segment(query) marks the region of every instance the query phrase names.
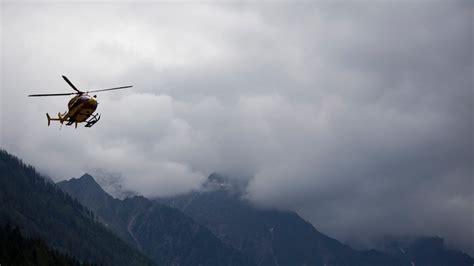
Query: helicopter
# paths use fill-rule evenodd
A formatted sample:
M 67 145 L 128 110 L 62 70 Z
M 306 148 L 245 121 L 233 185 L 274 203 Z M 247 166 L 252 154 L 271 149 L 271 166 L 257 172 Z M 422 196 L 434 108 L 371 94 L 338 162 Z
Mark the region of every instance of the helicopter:
M 64 96 L 76 95 L 68 101 L 68 110 L 62 114 L 59 112 L 57 118 L 51 117 L 47 112 L 46 114 L 49 127 L 52 120 L 53 121 L 58 121 L 61 123 L 61 127 L 65 121 L 67 126 L 75 125 L 76 129 L 79 123 L 86 122 L 85 127 L 90 128 L 98 122 L 100 118 L 100 114 L 94 113 L 98 105 L 96 98 L 98 97 L 96 95 L 90 96 L 89 93 L 116 90 L 130 88 L 134 86 L 126 86 L 104 89 L 88 91 L 82 91 L 76 88 L 72 83 L 67 77 L 63 75 L 62 77 L 76 92 L 65 93 L 43 94 L 36 94 L 28 95 L 28 97 Z

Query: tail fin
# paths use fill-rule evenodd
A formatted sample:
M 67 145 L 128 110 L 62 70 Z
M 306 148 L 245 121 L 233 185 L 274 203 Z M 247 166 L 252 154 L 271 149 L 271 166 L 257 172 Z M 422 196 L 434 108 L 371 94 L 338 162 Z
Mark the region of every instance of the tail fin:
M 60 113 L 59 111 L 58 113 L 58 117 L 61 124 L 64 122 L 63 118 Z
M 48 122 L 48 126 L 50 126 L 51 117 L 50 116 L 47 112 L 46 114 Z

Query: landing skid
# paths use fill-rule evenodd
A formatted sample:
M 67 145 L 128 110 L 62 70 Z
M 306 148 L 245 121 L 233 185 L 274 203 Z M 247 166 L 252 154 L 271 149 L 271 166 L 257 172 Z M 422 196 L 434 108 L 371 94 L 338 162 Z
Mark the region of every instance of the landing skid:
M 100 114 L 96 113 L 97 114 L 93 114 L 90 118 L 90 119 L 86 121 L 86 123 L 85 127 L 89 127 L 89 128 L 91 127 L 100 120 Z

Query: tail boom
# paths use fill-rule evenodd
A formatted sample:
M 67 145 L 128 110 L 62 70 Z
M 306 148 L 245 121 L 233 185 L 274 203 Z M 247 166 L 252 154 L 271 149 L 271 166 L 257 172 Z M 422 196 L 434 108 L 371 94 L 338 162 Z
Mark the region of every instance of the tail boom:
M 47 113 L 46 113 L 48 124 L 49 127 L 52 120 L 53 121 L 60 121 L 61 125 L 64 121 L 60 115 L 59 118 L 51 118 L 49 114 Z

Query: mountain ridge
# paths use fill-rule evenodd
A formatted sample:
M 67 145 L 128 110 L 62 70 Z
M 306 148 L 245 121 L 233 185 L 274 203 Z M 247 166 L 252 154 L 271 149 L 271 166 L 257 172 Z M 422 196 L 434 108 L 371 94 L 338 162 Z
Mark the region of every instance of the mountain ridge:
M 456 262 L 449 265 L 472 265 L 474 259 L 461 252 L 452 252 L 444 247 L 436 249 L 427 246 L 423 249 L 407 246 L 407 255 L 395 252 L 389 253 L 383 253 L 374 249 L 363 251 L 356 250 L 319 232 L 312 224 L 304 220 L 296 212 L 265 209 L 258 209 L 242 198 L 244 194 L 242 188 L 223 176 L 215 173 L 210 175 L 208 179 L 203 185 L 201 190 L 166 198 L 157 198 L 157 200 L 175 208 L 179 209 L 210 229 L 217 236 L 222 240 L 238 249 L 251 258 L 257 265 L 303 265 L 307 264 L 316 265 L 332 264 L 343 265 L 409 265 L 413 262 L 417 265 L 444 265 L 437 262 Z M 426 256 L 419 253 L 438 255 L 438 261 L 431 260 Z
M 20 227 L 22 234 L 29 238 L 42 238 L 51 248 L 67 255 L 71 255 L 79 259 L 83 262 L 92 262 L 96 264 L 113 265 L 148 265 L 152 262 L 137 251 L 131 248 L 95 220 L 93 213 L 67 194 L 63 192 L 54 184 L 46 180 L 31 166 L 24 164 L 20 159 L 0 149 L 0 225 L 10 224 Z
M 94 211 L 100 221 L 125 241 L 149 256 L 159 265 L 251 265 L 252 263 L 231 247 L 223 243 L 206 228 L 198 224 L 194 220 L 177 210 L 160 203 L 149 200 L 141 196 L 136 196 L 122 200 L 113 198 L 104 191 L 90 175 L 85 175 L 80 178 L 62 181 L 56 184 L 64 191 Z

